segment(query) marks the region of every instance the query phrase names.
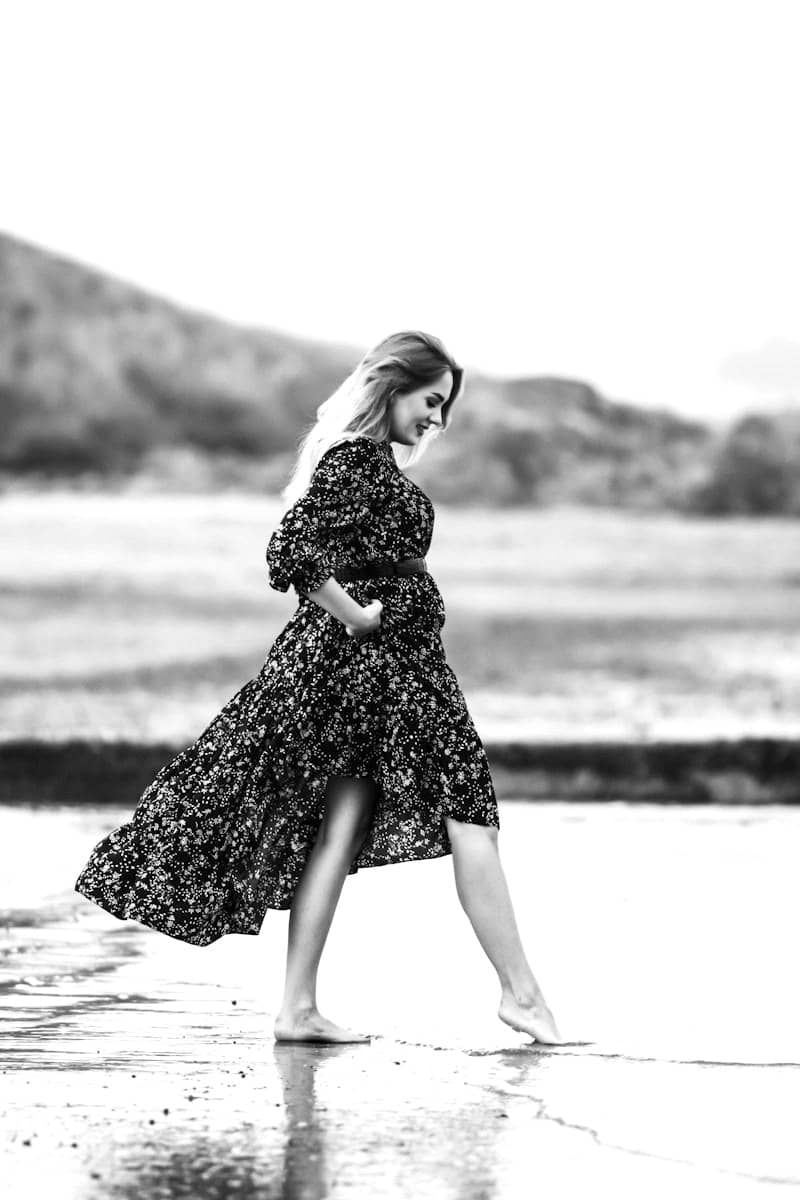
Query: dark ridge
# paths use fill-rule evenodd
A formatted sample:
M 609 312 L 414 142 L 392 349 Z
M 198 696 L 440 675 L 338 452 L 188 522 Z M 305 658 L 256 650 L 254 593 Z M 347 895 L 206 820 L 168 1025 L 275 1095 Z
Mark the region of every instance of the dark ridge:
M 527 801 L 566 800 L 699 804 L 794 804 L 800 802 L 800 740 L 766 738 L 688 743 L 578 743 L 570 744 L 486 743 L 486 748 L 500 799 Z M 117 804 L 134 806 L 148 783 L 185 746 L 87 740 L 56 742 L 22 739 L 0 742 L 0 802 L 32 804 Z

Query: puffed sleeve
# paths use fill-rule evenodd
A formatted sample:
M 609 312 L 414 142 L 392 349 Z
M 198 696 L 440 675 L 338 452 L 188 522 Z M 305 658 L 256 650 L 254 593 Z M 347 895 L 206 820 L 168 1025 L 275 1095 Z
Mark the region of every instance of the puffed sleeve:
M 338 443 L 327 450 L 316 466 L 306 492 L 286 512 L 269 540 L 266 552 L 270 587 L 285 593 L 292 584 L 299 595 L 318 589 L 333 573 L 334 564 L 329 544 L 331 537 L 352 534 L 387 503 L 391 493 L 393 474 L 385 453 L 371 438 L 359 438 Z

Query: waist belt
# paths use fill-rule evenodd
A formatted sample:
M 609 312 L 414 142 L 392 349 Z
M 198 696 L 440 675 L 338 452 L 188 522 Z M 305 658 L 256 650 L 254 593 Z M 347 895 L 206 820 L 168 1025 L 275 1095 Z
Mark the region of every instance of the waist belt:
M 393 561 L 374 560 L 357 566 L 345 566 L 337 567 L 334 571 L 334 575 L 337 580 L 344 581 L 358 579 L 368 579 L 385 576 L 400 576 L 427 572 L 426 560 L 421 557 Z

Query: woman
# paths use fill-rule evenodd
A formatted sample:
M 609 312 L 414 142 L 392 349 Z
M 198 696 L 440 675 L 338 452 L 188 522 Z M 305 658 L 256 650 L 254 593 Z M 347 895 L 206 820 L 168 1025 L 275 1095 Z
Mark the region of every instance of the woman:
M 404 465 L 412 464 L 449 424 L 451 409 L 462 388 L 463 372 L 437 338 L 417 331 L 393 334 L 368 353 L 335 393 L 318 409 L 317 422 L 303 440 L 293 474 L 283 494 L 288 506 L 266 549 L 270 586 L 285 593 L 292 585 L 300 602 L 274 643 L 260 673 L 237 693 L 193 744 L 164 766 L 146 790 L 131 820 L 98 843 L 75 884 L 77 890 L 120 918 L 132 918 L 194 945 L 206 945 L 227 933 L 258 934 L 268 908 L 290 909 L 285 990 L 274 1031 L 277 1041 L 365 1042 L 368 1038 L 321 1016 L 316 1003 L 317 970 L 345 877 L 363 867 L 452 855 L 458 896 L 501 983 L 499 1019 L 545 1044 L 564 1042 L 524 954 L 498 852 L 498 807 L 486 755 L 440 641 L 445 605 L 423 559 L 431 540 L 435 513 L 428 496 L 400 470 L 391 443 L 404 447 Z

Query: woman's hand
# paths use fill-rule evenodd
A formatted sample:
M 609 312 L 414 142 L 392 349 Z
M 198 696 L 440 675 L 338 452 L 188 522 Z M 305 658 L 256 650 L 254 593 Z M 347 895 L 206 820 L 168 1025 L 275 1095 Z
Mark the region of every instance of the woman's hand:
M 362 616 L 356 624 L 346 624 L 345 628 L 348 635 L 354 637 L 364 636 L 379 628 L 381 621 L 381 612 L 384 605 L 378 598 L 361 607 Z

